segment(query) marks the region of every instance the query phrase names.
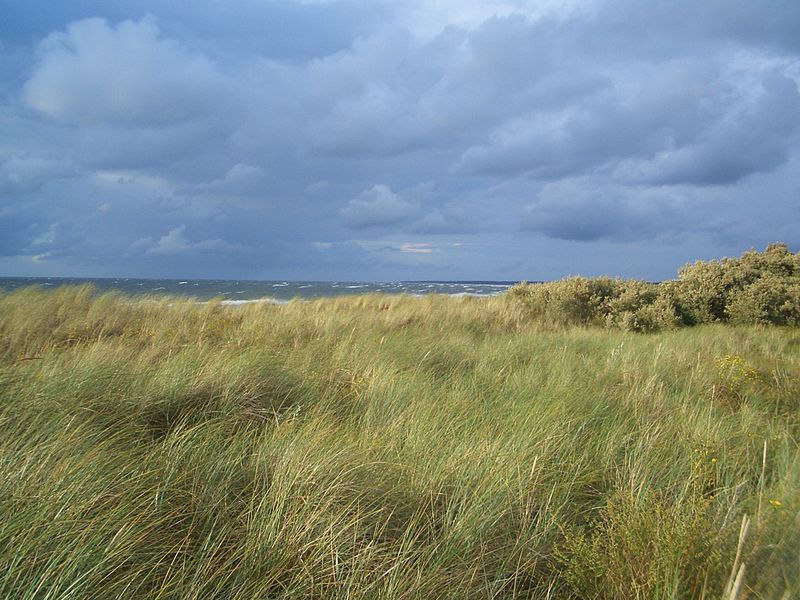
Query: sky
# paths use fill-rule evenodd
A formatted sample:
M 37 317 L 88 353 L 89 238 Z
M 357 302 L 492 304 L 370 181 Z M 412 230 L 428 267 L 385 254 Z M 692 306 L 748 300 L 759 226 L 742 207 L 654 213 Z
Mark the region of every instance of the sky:
M 789 0 L 203 0 L 187 3 L 162 0 L 0 0 L 0 276 L 148 277 L 384 281 L 419 279 L 474 280 L 549 280 L 576 274 L 666 280 L 688 261 L 732 256 L 779 240 L 800 251 L 800 2 Z

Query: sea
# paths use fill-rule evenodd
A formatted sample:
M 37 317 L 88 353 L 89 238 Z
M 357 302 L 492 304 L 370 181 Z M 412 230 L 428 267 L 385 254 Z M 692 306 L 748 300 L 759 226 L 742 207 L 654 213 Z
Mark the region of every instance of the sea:
M 64 285 L 92 284 L 99 292 L 118 291 L 128 295 L 155 295 L 192 297 L 202 301 L 218 298 L 227 304 L 240 304 L 259 301 L 287 302 L 293 299 L 310 299 L 367 293 L 404 294 L 419 296 L 430 294 L 444 294 L 452 296 L 491 296 L 500 294 L 516 283 L 511 281 L 415 281 L 381 282 L 315 281 L 266 281 L 244 280 L 100 278 L 45 278 L 8 277 L 0 279 L 0 289 L 8 292 L 31 286 L 49 289 Z

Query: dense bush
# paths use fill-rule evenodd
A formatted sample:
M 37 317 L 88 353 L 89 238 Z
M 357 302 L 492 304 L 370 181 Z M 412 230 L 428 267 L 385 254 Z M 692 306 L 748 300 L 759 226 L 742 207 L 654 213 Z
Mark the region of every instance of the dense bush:
M 726 308 L 726 312 L 730 320 L 735 323 L 794 325 L 800 324 L 800 283 L 791 283 L 776 275 L 770 273 L 765 275 L 733 294 L 730 302 Z
M 625 284 L 620 280 L 605 278 L 597 278 L 591 279 L 577 276 L 546 284 L 528 284 L 524 282 L 513 287 L 509 291 L 510 296 L 521 300 L 534 317 L 560 325 L 583 324 L 599 324 L 603 322 L 609 303 L 621 295 L 621 287 Z
M 695 262 L 680 269 L 677 279 L 655 284 L 634 280 L 574 277 L 550 283 L 534 284 L 521 283 L 509 290 L 509 297 L 521 303 L 531 317 L 544 323 L 558 326 L 598 324 L 630 331 L 649 332 L 673 328 L 677 326 L 729 321 L 738 324 L 797 325 L 800 321 L 800 254 L 791 253 L 785 244 L 770 244 L 762 253 L 752 250 L 737 258 Z
M 679 322 L 672 299 L 662 294 L 658 285 L 642 281 L 614 279 L 603 277 L 597 278 L 571 277 L 560 281 L 542 284 L 528 284 L 524 282 L 509 289 L 509 296 L 522 304 L 533 318 L 547 324 L 559 326 L 584 325 L 599 325 L 631 331 L 646 332 L 674 328 Z

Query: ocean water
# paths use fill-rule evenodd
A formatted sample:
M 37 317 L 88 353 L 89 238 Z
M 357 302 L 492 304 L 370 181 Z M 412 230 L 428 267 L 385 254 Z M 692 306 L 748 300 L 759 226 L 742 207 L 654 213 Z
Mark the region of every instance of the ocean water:
M 264 281 L 230 280 L 98 278 L 0 278 L 0 290 L 11 291 L 34 285 L 47 289 L 63 285 L 93 284 L 100 292 L 115 290 L 131 295 L 171 295 L 192 297 L 202 300 L 221 298 L 227 303 L 231 304 L 262 300 L 282 302 L 296 298 L 305 299 L 367 293 L 377 293 L 421 295 L 435 293 L 456 296 L 489 296 L 501 293 L 517 282 L 503 281 L 465 281 L 457 282 L 415 281 L 396 282 L 294 281 Z

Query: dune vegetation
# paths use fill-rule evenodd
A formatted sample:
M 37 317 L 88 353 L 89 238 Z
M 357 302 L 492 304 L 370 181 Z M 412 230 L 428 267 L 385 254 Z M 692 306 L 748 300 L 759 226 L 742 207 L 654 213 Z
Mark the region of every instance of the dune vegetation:
M 35 599 L 529 598 L 795 598 L 800 591 L 800 329 L 769 324 L 778 318 L 791 325 L 791 280 L 771 296 L 760 275 L 739 286 L 711 265 L 722 284 L 701 286 L 694 295 L 617 282 L 610 285 L 646 287 L 650 298 L 627 313 L 649 306 L 676 316 L 656 327 L 633 326 L 637 318 L 612 309 L 625 292 L 604 297 L 550 291 L 550 309 L 539 300 L 547 287 L 523 286 L 496 298 L 354 296 L 282 305 L 257 304 L 235 307 L 170 298 L 129 298 L 73 286 L 46 292 L 32 288 L 0 296 L 0 598 Z M 555 297 L 575 313 L 554 313 Z M 778 302 L 784 312 L 761 310 Z M 724 294 L 723 305 L 704 302 Z
M 710 323 L 800 326 L 800 253 L 791 253 L 785 244 L 771 244 L 762 252 L 751 250 L 740 257 L 696 262 L 685 266 L 678 272 L 678 278 L 657 284 L 635 280 L 625 280 L 606 277 L 587 278 L 578 276 L 544 284 L 518 284 L 509 291 L 510 295 L 525 306 L 530 317 L 548 325 L 596 325 L 638 332 L 651 332 Z

